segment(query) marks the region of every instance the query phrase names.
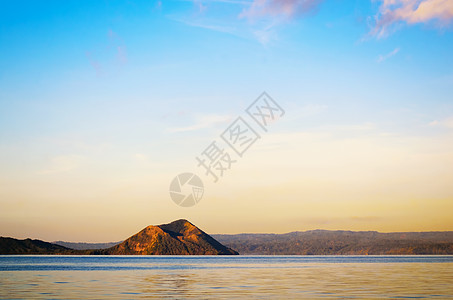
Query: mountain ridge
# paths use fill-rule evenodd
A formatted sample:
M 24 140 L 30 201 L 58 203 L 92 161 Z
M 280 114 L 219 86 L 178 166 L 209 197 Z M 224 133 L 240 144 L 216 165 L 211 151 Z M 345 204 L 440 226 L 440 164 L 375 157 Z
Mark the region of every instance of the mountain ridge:
M 326 230 L 320 229 L 304 231 L 294 231 L 282 234 L 266 233 L 217 234 L 209 235 L 206 241 L 212 243 L 218 247 L 217 243 L 227 248 L 234 249 L 245 255 L 386 255 L 390 254 L 397 255 L 412 255 L 416 254 L 425 255 L 449 255 L 453 254 L 453 231 L 428 231 L 396 232 L 383 233 L 376 231 Z M 191 245 L 197 241 L 192 234 L 202 234 L 190 226 L 195 226 L 186 220 L 181 219 L 168 224 L 149 226 L 141 230 L 155 230 L 157 226 L 160 233 L 165 232 L 166 239 L 171 239 L 175 249 L 182 248 L 186 256 Z M 61 246 L 66 246 L 64 249 L 53 249 L 50 254 L 60 253 L 67 254 L 110 254 L 123 252 L 130 247 L 118 247 L 122 242 L 113 243 L 74 243 L 83 249 L 75 250 L 68 246 L 69 242 L 54 243 Z M 166 249 L 162 247 L 157 247 L 156 252 L 164 253 Z M 93 249 L 94 245 L 105 245 L 104 249 Z M 32 254 L 30 249 L 18 254 Z M 178 242 L 186 241 L 186 247 Z M 140 251 L 146 252 L 144 245 Z M 186 228 L 185 222 L 190 223 Z M 144 239 L 150 242 L 151 247 L 151 239 Z M 0 253 L 2 248 L 0 240 Z M 174 243 L 180 245 L 175 247 Z M 140 232 L 130 237 L 136 236 Z M 193 253 L 197 252 L 192 249 Z
M 322 230 L 312 230 L 308 231 L 296 231 L 283 234 L 238 234 L 234 235 L 222 234 L 214 234 L 213 237 L 226 246 L 234 248 L 242 254 L 247 255 L 369 255 L 448 255 L 453 254 L 453 231 L 409 232 L 404 232 L 382 233 L 375 231 L 354 231 L 340 230 L 336 231 Z
M 194 225 L 185 219 L 180 219 L 167 224 L 158 225 L 156 226 L 152 225 L 148 226 L 119 244 L 107 249 L 100 250 L 94 254 L 121 255 L 237 255 L 237 252 L 223 245 Z

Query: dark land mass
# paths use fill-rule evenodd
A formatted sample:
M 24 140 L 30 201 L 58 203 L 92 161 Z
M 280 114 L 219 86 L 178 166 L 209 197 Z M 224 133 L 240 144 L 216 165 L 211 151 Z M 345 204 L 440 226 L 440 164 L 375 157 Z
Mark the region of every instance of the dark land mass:
M 121 243 L 121 241 L 119 242 L 98 243 L 96 243 L 75 242 L 55 241 L 51 243 L 54 244 L 59 245 L 61 246 L 72 249 L 77 250 L 88 250 L 105 249 L 110 248 Z
M 191 223 L 186 220 L 178 220 L 171 223 L 155 226 L 149 226 L 122 242 L 106 249 L 77 250 L 58 245 L 37 240 L 26 239 L 22 240 L 4 237 L 0 237 L 0 254 L 49 254 L 78 255 L 237 255 L 237 252 L 223 245 Z
M 60 254 L 58 255 L 67 254 L 75 254 L 74 250 L 58 245 L 34 239 L 35 240 L 29 239 L 20 240 L 16 239 L 7 237 L 0 237 L 0 254 L 5 255 L 14 255 L 21 254 L 25 255 L 40 254 Z
M 444 255 L 453 254 L 453 231 L 437 232 L 409 232 L 381 233 L 374 231 L 345 231 L 313 230 L 312 231 L 294 232 L 283 234 L 235 234 L 231 235 L 217 234 L 212 236 L 223 244 L 236 250 L 243 255 Z

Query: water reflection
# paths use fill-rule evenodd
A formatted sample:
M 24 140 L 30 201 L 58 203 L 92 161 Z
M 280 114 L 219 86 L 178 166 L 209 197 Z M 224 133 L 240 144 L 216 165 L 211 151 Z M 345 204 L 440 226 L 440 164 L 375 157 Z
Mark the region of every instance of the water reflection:
M 156 274 L 148 275 L 145 273 L 141 279 L 143 279 L 136 282 L 135 288 L 141 291 L 145 295 L 161 296 L 164 295 L 171 296 L 179 298 L 187 298 L 191 290 L 196 284 L 193 278 L 195 278 L 195 274 L 191 273 L 176 273 Z

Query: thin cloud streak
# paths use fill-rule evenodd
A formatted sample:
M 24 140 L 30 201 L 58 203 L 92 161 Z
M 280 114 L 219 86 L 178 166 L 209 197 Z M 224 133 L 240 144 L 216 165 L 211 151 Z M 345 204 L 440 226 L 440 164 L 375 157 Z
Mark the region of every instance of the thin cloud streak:
M 377 60 L 378 63 L 384 62 L 386 60 L 394 56 L 399 53 L 400 49 L 401 48 L 395 48 L 394 50 L 387 54 L 383 55 L 379 55 L 378 59 Z

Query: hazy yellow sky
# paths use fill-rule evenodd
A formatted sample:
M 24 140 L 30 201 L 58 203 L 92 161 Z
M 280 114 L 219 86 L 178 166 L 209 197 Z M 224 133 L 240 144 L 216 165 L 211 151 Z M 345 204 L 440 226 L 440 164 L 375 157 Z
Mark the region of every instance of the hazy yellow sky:
M 210 233 L 271 232 L 281 233 L 298 230 L 329 229 L 400 231 L 453 230 L 453 187 L 453 141 L 450 130 L 434 136 L 404 136 L 382 132 L 372 123 L 342 128 L 327 128 L 303 132 L 265 134 L 234 167 L 215 184 L 210 178 L 201 176 L 205 185 L 205 195 L 199 204 L 188 209 L 175 205 L 169 198 L 168 185 L 176 174 L 186 171 L 197 171 L 193 153 L 175 151 L 175 158 L 185 163 L 166 164 L 145 154 L 133 153 L 110 162 L 110 158 L 100 159 L 113 150 L 99 149 L 99 156 L 58 156 L 43 163 L 17 165 L 17 161 L 2 162 L 11 173 L 2 175 L 2 206 L 0 222 L 3 236 L 32 237 L 47 240 L 95 241 L 104 242 L 124 239 L 147 225 L 165 223 L 180 218 L 186 218 Z M 180 148 L 189 147 L 192 142 L 190 138 L 180 140 Z M 200 153 L 206 142 L 200 141 Z M 219 126 L 227 126 L 229 121 L 223 121 Z M 288 122 L 292 122 L 290 111 L 287 116 Z M 283 125 L 285 118 L 278 121 Z M 195 131 L 186 135 L 196 135 Z
M 0 235 L 48 240 L 106 242 L 122 240 L 150 224 L 162 224 L 184 217 L 209 233 L 271 232 L 280 233 L 299 230 L 326 229 L 396 231 L 453 230 L 453 18 L 452 1 L 252 1 L 167 1 L 29 2 L 26 6 L 12 1 L 0 3 Z M 247 117 L 245 110 L 263 91 L 267 91 L 287 113 L 266 132 L 256 127 L 261 137 L 216 184 L 198 168 L 196 159 L 238 116 Z M 174 176 L 184 172 L 198 173 L 205 185 L 205 193 L 200 203 L 190 208 L 179 207 L 170 199 L 169 186 Z

